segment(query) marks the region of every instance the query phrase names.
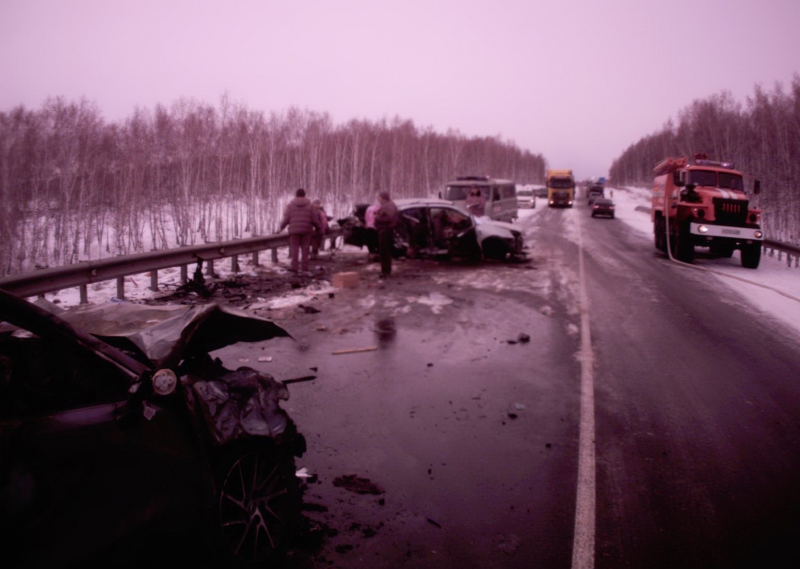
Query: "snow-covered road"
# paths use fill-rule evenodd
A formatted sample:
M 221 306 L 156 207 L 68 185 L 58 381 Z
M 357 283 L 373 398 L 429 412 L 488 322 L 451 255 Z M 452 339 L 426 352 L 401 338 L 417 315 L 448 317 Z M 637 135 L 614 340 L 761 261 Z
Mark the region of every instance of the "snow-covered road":
M 773 318 L 793 328 L 800 334 L 800 268 L 788 267 L 785 256 L 779 260 L 777 255 L 773 257 L 762 255 L 760 266 L 755 270 L 742 268 L 738 250 L 731 259 L 703 258 L 697 260 L 694 265 L 698 270 L 711 269 L 708 275 L 724 287 L 734 292 L 745 299 L 767 318 Z M 624 188 L 609 188 L 607 192 L 616 204 L 616 219 L 626 224 L 641 235 L 642 240 L 652 242 L 652 224 L 649 213 L 650 203 L 650 192 L 649 188 L 628 187 Z M 533 218 L 547 210 L 545 200 L 539 199 L 536 208 L 520 210 L 520 220 Z M 579 192 L 577 207 L 583 207 L 583 195 Z M 572 238 L 577 242 L 577 230 Z M 528 220 L 535 224 L 535 219 Z

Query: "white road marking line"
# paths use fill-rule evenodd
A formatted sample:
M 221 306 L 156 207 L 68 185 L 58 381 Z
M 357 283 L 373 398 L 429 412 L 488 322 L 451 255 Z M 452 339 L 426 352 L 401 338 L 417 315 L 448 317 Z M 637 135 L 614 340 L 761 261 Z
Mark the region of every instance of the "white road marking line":
M 578 470 L 575 520 L 572 559 L 572 569 L 590 569 L 594 568 L 595 554 L 596 488 L 594 393 L 593 378 L 593 356 L 590 329 L 588 298 L 584 268 L 584 260 L 580 226 L 578 222 L 579 271 L 581 327 L 581 349 L 579 357 L 581 364 L 581 393 Z

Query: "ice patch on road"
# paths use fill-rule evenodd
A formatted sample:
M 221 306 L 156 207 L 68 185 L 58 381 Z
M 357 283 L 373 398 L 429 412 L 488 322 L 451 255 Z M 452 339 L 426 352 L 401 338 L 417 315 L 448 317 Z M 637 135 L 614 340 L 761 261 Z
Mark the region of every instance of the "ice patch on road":
M 477 267 L 473 270 L 461 274 L 457 282 L 453 282 L 452 275 L 448 274 L 436 274 L 431 277 L 437 285 L 452 285 L 461 288 L 471 288 L 496 292 L 508 291 L 535 292 L 546 296 L 549 287 L 549 283 L 546 274 L 542 271 L 521 269 L 514 271 L 504 270 L 503 266 L 488 265 L 483 267 Z
M 375 306 L 376 302 L 376 298 L 372 295 L 368 295 L 368 296 L 358 299 L 356 303 L 358 307 L 363 309 L 368 310 Z
M 336 290 L 328 282 L 311 282 L 306 288 L 299 291 L 294 291 L 290 293 L 264 301 L 257 302 L 249 306 L 248 309 L 253 310 L 261 309 L 272 310 L 294 307 L 315 300 L 318 296 L 332 292 Z
M 453 299 L 439 293 L 430 293 L 429 295 L 421 296 L 416 298 L 412 297 L 407 298 L 409 303 L 414 302 L 429 306 L 434 314 L 440 314 L 444 308 L 446 306 L 453 303 Z

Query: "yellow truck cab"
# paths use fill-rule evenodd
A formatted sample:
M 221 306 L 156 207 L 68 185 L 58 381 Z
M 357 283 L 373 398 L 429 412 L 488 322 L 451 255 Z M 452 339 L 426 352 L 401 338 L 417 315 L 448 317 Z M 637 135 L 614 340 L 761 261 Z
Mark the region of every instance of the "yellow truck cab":
M 575 184 L 573 174 L 571 169 L 563 169 L 559 170 L 553 169 L 547 171 L 546 180 L 546 184 L 548 195 L 548 207 L 573 207 L 575 191 Z
M 485 215 L 494 220 L 512 222 L 518 217 L 518 203 L 515 184 L 512 180 L 497 179 L 481 176 L 466 176 L 447 183 L 443 199 L 449 200 L 462 209 L 466 210 L 466 200 L 472 187 L 479 188 L 485 200 Z

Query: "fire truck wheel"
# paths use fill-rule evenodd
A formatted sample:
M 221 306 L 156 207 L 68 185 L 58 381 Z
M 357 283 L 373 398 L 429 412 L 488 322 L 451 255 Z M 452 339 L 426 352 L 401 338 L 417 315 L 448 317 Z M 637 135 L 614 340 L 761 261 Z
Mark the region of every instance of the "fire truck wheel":
M 694 259 L 694 245 L 691 240 L 691 237 L 688 226 L 683 225 L 677 235 L 670 236 L 674 238 L 673 245 L 673 256 L 684 263 L 691 263 Z
M 654 242 L 656 249 L 662 252 L 666 253 L 666 248 L 665 226 L 664 221 L 662 217 L 658 217 L 655 222 L 654 227 Z
M 755 269 L 759 266 L 761 254 L 761 246 L 759 242 L 754 244 L 745 246 L 741 248 L 741 263 L 744 268 Z

